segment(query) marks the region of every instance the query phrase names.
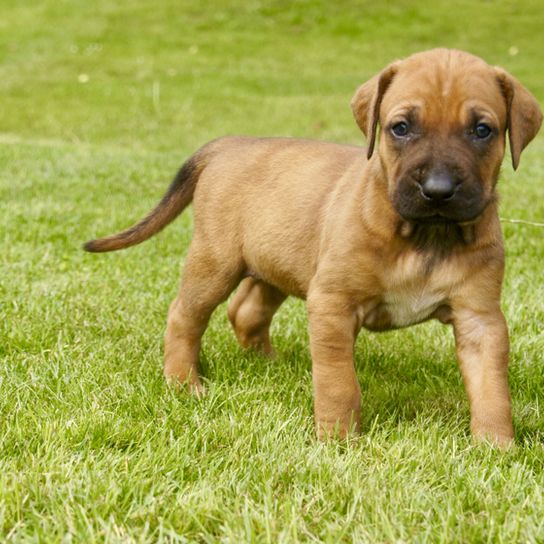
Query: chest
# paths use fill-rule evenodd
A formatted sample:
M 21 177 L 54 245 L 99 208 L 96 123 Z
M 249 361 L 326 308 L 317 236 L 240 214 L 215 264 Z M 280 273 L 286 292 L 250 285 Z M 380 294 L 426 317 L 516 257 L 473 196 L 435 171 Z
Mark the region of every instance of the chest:
M 423 286 L 418 285 L 401 290 L 393 290 L 385 293 L 381 302 L 382 310 L 388 314 L 392 327 L 403 327 L 419 323 L 429 318 L 447 299 L 447 294 L 445 290 L 435 289 L 427 289 Z
M 384 276 L 381 293 L 367 300 L 360 308 L 360 318 L 362 326 L 372 330 L 384 330 L 405 327 L 419 323 L 436 316 L 438 312 L 448 305 L 451 294 L 459 280 L 458 275 L 443 267 L 438 268 L 431 273 L 427 273 L 419 267 L 417 262 L 412 262 L 410 267 L 390 270 L 388 274 Z

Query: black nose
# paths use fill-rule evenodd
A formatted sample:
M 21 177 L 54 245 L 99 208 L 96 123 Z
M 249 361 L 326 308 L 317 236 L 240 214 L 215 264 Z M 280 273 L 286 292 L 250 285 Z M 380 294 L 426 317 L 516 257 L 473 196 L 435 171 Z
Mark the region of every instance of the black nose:
M 424 197 L 430 200 L 437 202 L 448 200 L 454 195 L 456 187 L 455 179 L 447 174 L 435 174 L 431 173 L 421 184 L 421 192 Z

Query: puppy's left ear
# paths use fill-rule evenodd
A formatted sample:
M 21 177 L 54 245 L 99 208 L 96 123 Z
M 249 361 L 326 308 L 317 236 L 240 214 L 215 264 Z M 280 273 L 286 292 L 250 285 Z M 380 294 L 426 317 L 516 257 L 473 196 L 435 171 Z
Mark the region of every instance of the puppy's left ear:
M 539 104 L 534 96 L 516 79 L 507 72 L 501 68 L 495 67 L 499 84 L 505 97 L 507 108 L 507 128 L 509 135 L 510 146 L 513 169 L 517 169 L 522 151 L 536 135 L 542 123 L 543 117 Z
M 367 158 L 370 159 L 373 153 L 379 119 L 380 108 L 383 97 L 398 70 L 400 60 L 389 65 L 381 72 L 359 87 L 352 99 L 351 106 L 356 122 L 366 137 L 368 142 L 368 147 Z

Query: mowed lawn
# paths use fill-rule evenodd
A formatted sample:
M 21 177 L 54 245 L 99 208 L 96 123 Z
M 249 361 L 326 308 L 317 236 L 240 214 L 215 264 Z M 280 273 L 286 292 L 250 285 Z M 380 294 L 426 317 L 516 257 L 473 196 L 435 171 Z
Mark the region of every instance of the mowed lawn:
M 169 0 L 0 2 L 0 540 L 19 542 L 544 542 L 543 283 L 544 227 L 504 221 L 507 265 L 503 304 L 511 332 L 511 382 L 517 447 L 505 453 L 471 443 L 467 402 L 455 360 L 451 330 L 434 322 L 383 335 L 361 332 L 354 354 L 363 397 L 363 435 L 346 443 L 319 443 L 314 437 L 310 359 L 304 303 L 290 299 L 272 324 L 276 361 L 239 349 L 222 306 L 215 314 L 203 341 L 202 367 L 209 393 L 201 401 L 169 389 L 162 379 L 162 338 L 168 304 L 175 295 L 192 230 L 190 209 L 165 232 L 141 246 L 109 255 L 90 255 L 79 249 L 85 240 L 127 227 L 155 205 L 179 165 L 204 142 L 225 134 L 288 135 L 364 144 L 348 108 L 353 90 L 390 61 L 438 45 L 467 49 L 509 70 L 544 102 L 544 19 L 541 1 L 299 1 Z M 515 175 L 507 157 L 500 180 L 502 218 L 544 223 L 544 133 L 529 146 Z

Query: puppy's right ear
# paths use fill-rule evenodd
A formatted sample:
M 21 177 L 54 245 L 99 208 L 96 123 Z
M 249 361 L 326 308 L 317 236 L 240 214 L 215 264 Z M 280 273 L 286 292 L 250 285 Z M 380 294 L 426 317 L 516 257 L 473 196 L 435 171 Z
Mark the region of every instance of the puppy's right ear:
M 381 104 L 384 95 L 398 70 L 401 61 L 398 61 L 389 65 L 381 72 L 359 87 L 352 99 L 351 104 L 352 111 L 358 125 L 367 138 L 368 146 L 367 158 L 370 159 L 373 153 L 374 149 Z

